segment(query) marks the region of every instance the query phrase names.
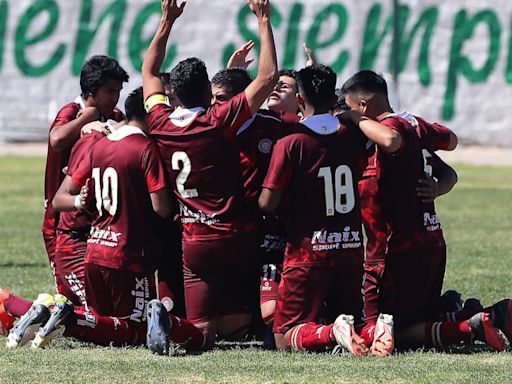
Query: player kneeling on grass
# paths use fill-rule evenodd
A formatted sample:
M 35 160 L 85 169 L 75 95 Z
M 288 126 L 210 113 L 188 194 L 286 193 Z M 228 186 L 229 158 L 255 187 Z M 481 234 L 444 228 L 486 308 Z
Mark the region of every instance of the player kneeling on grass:
M 163 217 L 168 217 L 171 208 L 170 199 L 165 181 L 163 165 L 155 144 L 145 136 L 145 113 L 142 100 L 142 87 L 128 96 L 125 106 L 128 120 L 126 124 L 94 145 L 89 156 L 74 173 L 68 191 L 60 190 L 54 200 L 55 208 L 60 210 L 83 209 L 89 197 L 93 197 L 98 214 L 93 221 L 85 258 L 85 284 L 87 306 L 74 308 L 66 302 L 57 304 L 43 327 L 36 336 L 32 345 L 36 347 L 44 346 L 52 339 L 60 335 L 66 326 L 64 335 L 105 345 L 142 344 L 146 338 L 146 332 L 152 350 L 160 354 L 169 353 L 169 338 L 178 343 L 185 343 L 185 348 L 200 348 L 204 340 L 203 334 L 191 324 L 168 313 L 156 298 L 154 277 L 155 265 L 154 212 Z M 44 324 L 44 319 L 34 315 L 31 321 L 19 323 L 10 333 L 21 334 L 21 341 L 27 338 L 26 334 L 35 323 Z M 45 312 L 41 304 L 35 304 L 34 312 Z M 91 176 L 94 186 L 90 192 L 86 182 Z
M 321 65 L 315 65 L 302 69 L 298 74 L 299 91 L 298 96 L 299 105 L 304 117 L 287 135 L 276 142 L 259 202 L 260 207 L 267 212 L 275 212 L 284 193 L 289 197 L 288 210 L 287 245 L 274 322 L 274 329 L 277 348 L 283 351 L 292 348 L 313 351 L 325 351 L 339 345 L 356 356 L 366 355 L 369 351 L 354 329 L 354 323 L 361 324 L 362 308 L 361 289 L 363 270 L 362 228 L 358 196 L 356 187 L 366 163 L 366 143 L 369 138 L 386 151 L 393 151 L 400 146 L 400 141 L 391 130 L 373 121 L 361 118 L 360 114 L 349 112 L 339 117 L 328 114 L 335 97 L 336 75 L 331 68 Z M 318 324 L 325 302 L 329 316 L 339 315 L 331 326 Z M 386 335 L 391 334 L 392 321 L 389 316 L 384 319 L 388 328 Z M 372 347 L 375 354 L 374 347 L 384 341 L 378 338 Z

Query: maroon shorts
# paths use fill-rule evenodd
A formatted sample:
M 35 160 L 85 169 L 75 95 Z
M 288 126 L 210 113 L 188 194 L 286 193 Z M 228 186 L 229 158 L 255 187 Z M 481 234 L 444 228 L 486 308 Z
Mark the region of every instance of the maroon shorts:
M 147 275 L 135 273 L 123 270 L 118 270 L 87 263 L 85 265 L 85 282 L 87 302 L 89 310 L 97 315 L 116 317 L 140 323 L 145 322 L 147 317 L 147 306 L 148 302 L 156 297 L 156 293 L 154 273 Z
M 267 264 L 263 265 L 262 269 L 262 273 L 260 279 L 260 305 L 266 302 L 273 300 L 277 300 L 278 296 L 278 290 L 279 284 L 281 280 L 281 275 L 283 267 L 283 263 L 279 264 Z
M 354 316 L 356 324 L 361 321 L 362 313 L 362 297 L 361 292 L 363 272 L 363 250 L 352 252 L 346 252 L 328 265 L 298 266 L 288 266 L 284 267 L 278 292 L 278 298 L 274 322 L 274 333 L 285 333 L 291 328 L 296 325 L 308 322 L 318 322 L 326 306 L 328 318 L 333 319 L 340 314 L 350 314 Z
M 257 307 L 258 289 L 258 267 L 256 257 L 256 237 L 252 234 L 242 234 L 235 237 L 209 241 L 183 241 L 183 253 L 185 296 L 187 318 L 194 323 L 201 323 L 224 315 L 240 313 L 253 313 Z
M 446 264 L 446 246 L 426 242 L 416 241 L 414 246 L 404 249 L 389 250 L 386 260 L 386 266 L 383 274 L 379 302 L 380 312 L 393 314 L 395 323 L 395 329 L 399 331 L 418 323 L 434 319 L 438 311 Z
M 87 243 L 85 234 L 72 234 L 59 231 L 57 235 L 55 258 L 55 271 L 56 279 L 62 283 L 58 287 L 58 292 L 66 297 L 76 305 L 85 305 L 86 301 L 85 299 L 84 266 L 84 260 Z

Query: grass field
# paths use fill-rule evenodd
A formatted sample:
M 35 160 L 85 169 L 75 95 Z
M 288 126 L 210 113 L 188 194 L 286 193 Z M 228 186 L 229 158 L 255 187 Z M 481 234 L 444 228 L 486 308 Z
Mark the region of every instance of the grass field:
M 285 354 L 259 350 L 258 344 L 222 344 L 216 349 L 205 354 L 164 357 L 153 356 L 144 348 L 119 349 L 96 347 L 69 340 L 61 340 L 46 350 L 33 351 L 28 348 L 8 350 L 0 339 L 0 383 L 21 382 L 120 382 L 133 383 L 148 382 L 239 383 L 335 383 L 512 383 L 512 353 L 507 352 L 499 354 L 481 351 L 469 355 L 466 349 L 457 349 L 448 352 L 418 351 L 398 354 L 386 359 L 367 358 L 355 359 L 348 356 L 293 353 Z M 448 263 L 445 288 L 454 288 L 462 292 L 465 297 L 478 296 L 487 304 L 512 295 L 512 168 L 456 166 L 459 176 L 459 183 L 449 195 L 438 200 L 438 211 L 443 222 L 448 245 Z M 44 159 L 3 157 L 0 161 L 0 285 L 23 297 L 32 298 L 38 293 L 53 290 L 39 228 L 42 217 L 42 207 Z

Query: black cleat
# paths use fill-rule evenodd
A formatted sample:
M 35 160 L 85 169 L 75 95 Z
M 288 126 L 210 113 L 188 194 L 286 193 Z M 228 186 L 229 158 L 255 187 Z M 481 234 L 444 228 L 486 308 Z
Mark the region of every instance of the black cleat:
M 160 355 L 168 355 L 169 353 L 170 345 L 169 336 L 171 328 L 171 322 L 164 306 L 159 300 L 155 299 L 148 302 L 147 321 L 147 347 L 154 353 Z

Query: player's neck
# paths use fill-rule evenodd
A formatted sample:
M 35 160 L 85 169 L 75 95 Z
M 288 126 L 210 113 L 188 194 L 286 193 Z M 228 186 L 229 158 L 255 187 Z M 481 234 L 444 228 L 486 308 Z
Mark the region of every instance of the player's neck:
M 139 128 L 140 129 L 144 132 L 147 132 L 147 127 L 145 123 L 146 122 L 141 122 L 137 120 L 133 119 L 127 122 L 127 126 L 128 125 Z

